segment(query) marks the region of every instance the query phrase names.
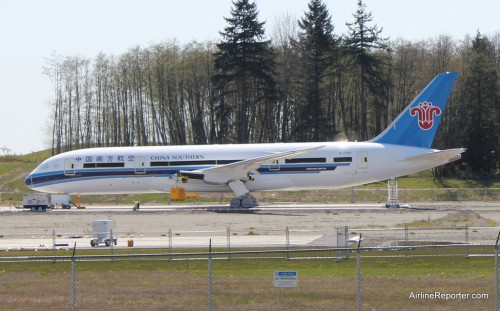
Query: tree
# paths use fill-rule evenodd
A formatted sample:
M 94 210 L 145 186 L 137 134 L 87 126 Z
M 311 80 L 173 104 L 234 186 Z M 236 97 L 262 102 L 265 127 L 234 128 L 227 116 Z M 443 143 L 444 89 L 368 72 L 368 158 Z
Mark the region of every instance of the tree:
M 379 122 L 382 117 L 383 103 L 387 101 L 389 84 L 388 86 L 388 79 L 384 77 L 383 60 L 382 54 L 377 54 L 376 51 L 388 51 L 387 40 L 380 37 L 382 30 L 377 25 L 369 26 L 369 23 L 373 20 L 371 12 L 366 12 L 366 7 L 362 0 L 358 0 L 358 9 L 354 15 L 354 23 L 346 23 L 349 32 L 345 41 L 347 47 L 347 51 L 351 59 L 356 83 L 359 87 L 359 91 L 357 97 L 359 101 L 358 120 L 359 131 L 358 133 L 359 139 L 364 140 L 368 139 L 368 121 L 367 116 L 370 108 L 375 122 Z M 376 125 L 372 132 L 380 132 L 380 125 Z M 368 102 L 371 95 L 371 107 Z
M 273 128 L 266 128 L 268 119 L 273 117 L 272 111 L 277 99 L 276 84 L 273 78 L 275 67 L 272 50 L 270 48 L 270 41 L 264 40 L 264 23 L 257 20 L 258 12 L 255 3 L 247 0 L 238 0 L 232 3 L 231 17 L 225 19 L 229 25 L 220 33 L 223 39 L 217 46 L 218 50 L 215 54 L 215 71 L 213 80 L 216 92 L 215 97 L 221 120 L 219 142 L 235 139 L 237 142 L 244 143 L 251 141 L 252 131 L 254 138 L 259 136 L 255 131 L 266 130 L 268 134 L 275 132 Z M 227 130 L 231 127 L 236 129 L 236 137 L 231 137 Z M 260 116 L 255 115 L 260 110 Z M 264 127 L 259 129 L 257 125 Z
M 301 80 L 299 86 L 302 86 L 302 98 L 305 104 L 299 108 L 298 116 L 299 118 L 295 134 L 297 140 L 308 141 L 319 141 L 326 140 L 329 135 L 332 131 L 326 125 L 327 120 L 323 109 L 326 90 L 325 85 L 326 75 L 333 62 L 332 56 L 332 52 L 335 42 L 333 35 L 333 26 L 331 22 L 331 17 L 325 4 L 318 0 L 312 0 L 308 5 L 309 11 L 305 15 L 298 23 L 300 30 L 298 36 L 298 40 L 294 42 L 299 54 Z
M 297 53 L 292 43 L 297 40 L 297 20 L 288 14 L 277 17 L 273 26 L 272 39 L 277 66 L 276 75 L 277 83 L 281 92 L 281 97 L 279 110 L 277 116 L 280 120 L 280 124 L 278 124 L 280 131 L 280 140 L 285 142 L 290 141 L 291 131 L 295 123 L 292 117 L 292 113 L 298 104 L 296 99 L 297 97 L 297 90 L 293 86 L 293 78 L 296 80 L 299 62 Z
M 0 151 L 2 152 L 4 156 L 12 156 L 16 154 L 9 148 L 5 146 L 1 147 L 0 146 Z
M 465 71 L 463 76 L 464 84 L 462 99 L 462 114 L 461 118 L 462 122 L 460 129 L 457 133 L 462 133 L 463 142 L 469 151 L 464 154 L 464 161 L 473 174 L 484 176 L 495 172 L 497 157 L 499 151 L 499 106 L 500 102 L 498 94 L 498 79 L 495 64 L 495 57 L 491 43 L 487 38 L 485 38 L 478 32 L 472 43 L 472 48 L 465 65 Z
M 191 43 L 185 47 L 182 53 L 182 71 L 183 75 L 182 90 L 184 101 L 187 107 L 190 125 L 187 129 L 191 129 L 190 142 L 196 144 L 207 144 L 207 129 L 206 125 L 210 124 L 210 118 L 207 113 L 208 109 L 208 102 L 210 98 L 210 75 L 212 71 L 213 60 L 210 46 L 203 47 L 201 44 Z

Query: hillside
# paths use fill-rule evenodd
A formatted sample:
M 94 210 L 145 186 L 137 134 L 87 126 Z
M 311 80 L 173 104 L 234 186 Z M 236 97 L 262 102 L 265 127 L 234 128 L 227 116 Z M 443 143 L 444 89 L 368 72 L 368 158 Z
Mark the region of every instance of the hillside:
M 0 192 L 25 192 L 28 190 L 24 185 L 24 178 L 41 162 L 52 155 L 48 149 L 43 151 L 35 152 L 27 155 L 17 156 L 0 156 Z

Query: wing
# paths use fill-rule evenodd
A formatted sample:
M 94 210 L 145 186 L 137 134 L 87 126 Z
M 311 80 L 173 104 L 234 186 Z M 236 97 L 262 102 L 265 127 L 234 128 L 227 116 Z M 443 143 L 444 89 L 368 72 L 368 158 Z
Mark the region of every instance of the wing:
M 180 174 L 195 179 L 203 179 L 206 183 L 215 184 L 226 184 L 232 181 L 246 179 L 248 178 L 248 173 L 253 170 L 259 168 L 262 163 L 269 162 L 285 158 L 291 158 L 323 148 L 325 146 L 318 146 L 311 148 L 301 149 L 282 152 L 278 152 L 267 155 L 223 165 L 200 170 L 190 171 L 181 171 Z

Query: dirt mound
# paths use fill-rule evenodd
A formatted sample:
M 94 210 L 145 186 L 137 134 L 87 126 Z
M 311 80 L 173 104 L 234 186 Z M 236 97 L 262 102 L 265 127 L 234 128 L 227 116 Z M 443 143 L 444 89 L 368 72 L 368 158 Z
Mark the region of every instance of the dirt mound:
M 496 226 L 496 224 L 493 220 L 485 218 L 473 211 L 469 210 L 460 211 L 452 212 L 442 217 L 437 219 L 436 222 L 438 222 L 442 225 L 446 227 L 462 227 L 466 225 L 470 227 L 483 227 Z

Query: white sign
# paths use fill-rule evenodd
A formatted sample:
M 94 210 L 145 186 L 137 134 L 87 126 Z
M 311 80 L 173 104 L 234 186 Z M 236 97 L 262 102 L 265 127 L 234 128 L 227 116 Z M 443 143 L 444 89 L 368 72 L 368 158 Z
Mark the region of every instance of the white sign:
M 274 274 L 274 287 L 297 287 L 298 283 L 298 273 L 295 271 L 275 271 Z

